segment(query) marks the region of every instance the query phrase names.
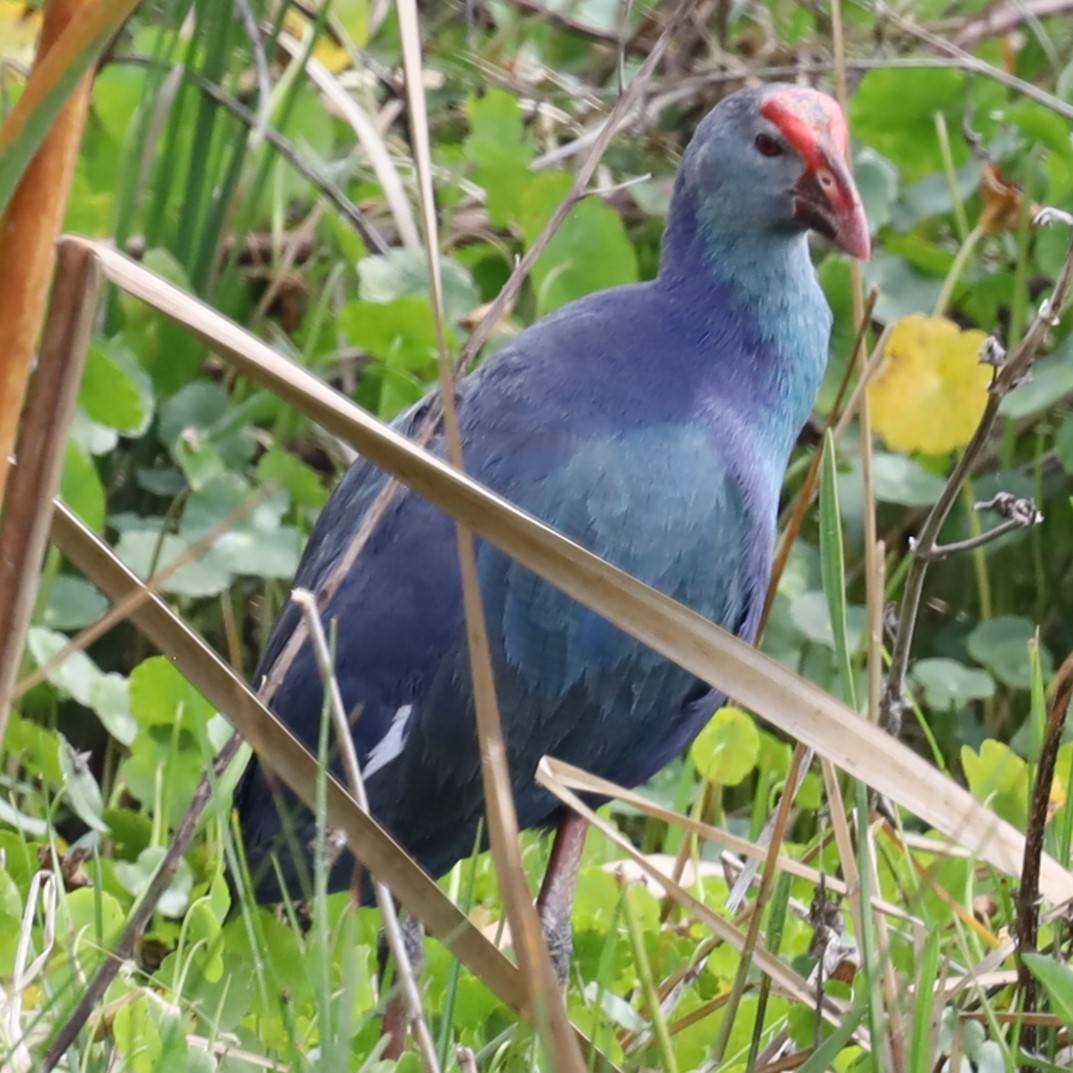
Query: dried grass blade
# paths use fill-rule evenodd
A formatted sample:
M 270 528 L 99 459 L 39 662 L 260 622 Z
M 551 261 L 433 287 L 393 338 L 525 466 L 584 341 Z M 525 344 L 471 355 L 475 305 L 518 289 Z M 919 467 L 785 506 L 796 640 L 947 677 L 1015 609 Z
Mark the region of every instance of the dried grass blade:
M 484 607 L 481 597 L 473 535 L 463 521 L 456 519 L 457 550 L 462 581 L 465 621 L 480 749 L 484 762 L 481 767 L 488 835 L 521 973 L 529 991 L 529 1006 L 535 1013 L 556 1069 L 569 1073 L 583 1073 L 584 1068 L 527 885 L 520 854 L 518 826 L 507 753 L 499 709 Z M 429 132 L 423 85 L 423 63 L 416 0 L 397 0 L 414 159 L 416 166 L 438 346 L 440 394 L 449 459 L 458 470 L 463 470 L 463 454 L 452 372 L 447 353 L 443 289 L 438 247 Z
M 624 835 L 585 804 L 583 800 L 558 779 L 548 758 L 544 758 L 538 767 L 537 782 L 573 810 L 584 817 L 620 848 L 694 918 L 710 928 L 714 934 L 740 952 L 745 948 L 746 936 L 742 931 L 710 909 L 648 860 L 646 856 L 634 847 Z M 774 983 L 794 999 L 812 1006 L 817 1005 L 817 996 L 807 981 L 774 956 L 762 944 L 756 943 L 753 952 L 755 966 L 770 977 Z M 824 1017 L 833 1024 L 839 1025 L 846 1010 L 845 1004 L 826 997 L 820 1004 Z

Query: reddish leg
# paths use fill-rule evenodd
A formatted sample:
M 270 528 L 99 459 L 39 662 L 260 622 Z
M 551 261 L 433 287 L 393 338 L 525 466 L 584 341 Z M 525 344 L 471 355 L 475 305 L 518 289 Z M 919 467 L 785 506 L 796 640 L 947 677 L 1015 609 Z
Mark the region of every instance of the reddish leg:
M 391 994 L 388 998 L 381 1029 L 381 1036 L 389 1038 L 383 1054 L 384 1059 L 398 1060 L 404 1052 L 410 1025 L 410 1009 L 397 978 Z M 423 959 L 423 948 L 424 930 L 421 924 L 407 912 L 400 915 L 400 925 L 407 955 L 414 973 L 419 975 Z M 383 984 L 389 954 L 386 940 L 382 931 L 378 943 L 379 978 Z
M 588 826 L 587 820 L 572 812 L 566 810 L 557 830 L 548 866 L 537 901 L 537 908 L 553 965 L 561 985 L 566 986 L 573 949 L 571 919 L 574 897 Z

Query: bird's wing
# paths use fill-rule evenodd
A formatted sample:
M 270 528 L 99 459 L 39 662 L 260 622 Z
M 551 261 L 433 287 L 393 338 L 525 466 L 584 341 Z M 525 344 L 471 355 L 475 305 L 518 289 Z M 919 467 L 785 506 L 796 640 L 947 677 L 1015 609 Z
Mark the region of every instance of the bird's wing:
M 328 582 L 336 564 L 346 551 L 370 509 L 387 483 L 384 471 L 360 456 L 349 468 L 320 514 L 308 541 L 292 585 L 293 589 L 304 588 L 316 594 Z M 253 680 L 255 687 L 270 672 L 301 618 L 301 611 L 293 601 L 288 600 L 276 621 L 263 650 Z M 430 394 L 394 420 L 390 427 L 403 435 L 411 438 L 419 433 L 435 402 L 435 396 Z
M 586 547 L 736 633 L 752 636 L 766 584 L 770 549 L 769 526 L 758 523 L 741 482 L 704 429 L 683 427 L 650 429 L 584 444 L 564 467 L 549 477 L 522 505 Z M 658 754 L 664 763 L 700 728 L 696 723 L 707 689 L 607 621 L 493 549 L 484 548 L 481 557 L 483 592 L 492 633 L 499 639 L 505 672 L 504 720 L 520 763 L 534 763 L 545 751 L 579 762 L 611 778 L 637 782 L 662 764 L 647 762 Z M 653 721 L 664 737 L 644 743 L 653 736 Z M 593 719 L 609 722 L 604 728 L 585 724 Z

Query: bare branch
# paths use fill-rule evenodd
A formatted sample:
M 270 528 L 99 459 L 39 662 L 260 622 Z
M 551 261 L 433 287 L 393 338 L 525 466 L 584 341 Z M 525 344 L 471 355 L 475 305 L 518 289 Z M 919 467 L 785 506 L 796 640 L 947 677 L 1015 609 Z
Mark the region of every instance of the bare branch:
M 904 710 L 904 689 L 917 618 L 919 612 L 928 563 L 936 556 L 939 534 L 979 457 L 986 448 L 998 419 L 1001 402 L 1027 375 L 1066 301 L 1073 283 L 1073 246 L 1072 244 L 1050 297 L 1043 302 L 1032 323 L 1003 366 L 997 370 L 983 414 L 970 442 L 964 450 L 937 501 L 928 514 L 913 547 L 913 558 L 906 577 L 901 604 L 897 616 L 898 626 L 891 658 L 891 667 L 881 705 L 885 726 L 900 720 L 898 714 Z M 1053 220 L 1064 222 L 1065 214 L 1045 209 L 1035 217 L 1036 224 Z

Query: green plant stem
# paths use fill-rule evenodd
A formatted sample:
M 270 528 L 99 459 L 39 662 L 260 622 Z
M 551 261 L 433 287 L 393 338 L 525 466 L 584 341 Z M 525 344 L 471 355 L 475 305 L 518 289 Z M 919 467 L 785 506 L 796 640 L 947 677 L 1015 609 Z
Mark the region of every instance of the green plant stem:
M 985 548 L 981 545 L 972 549 L 972 558 L 975 575 L 979 606 L 979 614 L 982 621 L 993 617 L 992 595 Z M 976 500 L 972 479 L 967 478 L 962 491 L 962 497 L 965 504 L 968 527 L 973 538 L 982 537 L 983 527 L 974 505 Z
M 942 111 L 935 111 L 934 119 L 943 164 L 944 172 L 951 198 L 953 216 L 960 240 L 964 245 L 970 237 L 969 224 L 958 186 L 956 169 L 952 153 L 948 128 L 945 115 Z
M 952 265 L 945 279 L 934 309 L 934 317 L 943 316 L 949 305 L 954 291 L 964 270 L 984 235 L 983 231 L 978 224 L 964 238 Z
M 636 913 L 628 895 L 621 900 L 633 951 L 635 967 L 649 1015 L 654 1034 L 659 1046 L 661 1059 L 661 1069 L 668 1073 L 678 1073 L 674 1050 L 666 1021 L 663 1015 L 658 991 L 644 944 L 644 936 Z

